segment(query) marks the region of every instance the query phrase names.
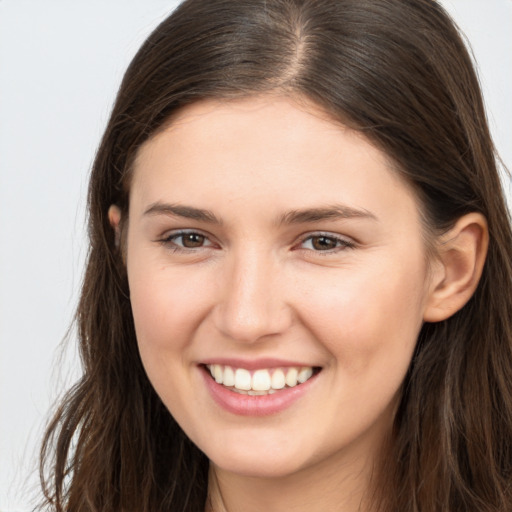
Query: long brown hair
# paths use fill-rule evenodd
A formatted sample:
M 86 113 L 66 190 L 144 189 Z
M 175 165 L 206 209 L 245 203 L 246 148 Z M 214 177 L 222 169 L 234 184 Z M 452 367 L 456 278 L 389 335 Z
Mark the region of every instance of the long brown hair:
M 405 384 L 392 435 L 390 462 L 379 510 L 393 512 L 512 511 L 512 234 L 478 81 L 470 57 L 454 24 L 435 0 L 187 0 L 149 36 L 126 72 L 92 170 L 89 193 L 90 250 L 77 317 L 84 375 L 64 399 L 50 424 L 42 448 L 41 474 L 47 506 L 56 511 L 197 512 L 205 508 L 208 464 L 206 457 L 190 442 L 154 392 L 144 372 L 137 349 L 125 270 L 107 215 L 108 206 L 116 203 L 127 217 L 131 165 L 139 147 L 166 124 L 180 107 L 207 98 L 233 98 L 273 92 L 306 96 L 343 123 L 363 133 L 392 159 L 398 173 L 414 187 L 420 200 L 426 226 L 437 233 L 447 229 L 464 213 L 481 212 L 488 221 L 490 236 L 489 253 L 479 286 L 469 303 L 447 321 L 423 325 Z

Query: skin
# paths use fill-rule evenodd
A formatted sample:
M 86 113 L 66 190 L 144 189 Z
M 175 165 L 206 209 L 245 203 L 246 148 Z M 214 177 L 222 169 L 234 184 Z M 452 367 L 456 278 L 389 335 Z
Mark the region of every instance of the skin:
M 138 153 L 131 187 L 125 253 L 136 332 L 142 361 L 154 388 L 182 428 L 211 460 L 210 492 L 213 509 L 239 512 L 300 510 L 345 511 L 366 510 L 372 470 L 379 465 L 379 452 L 388 438 L 404 378 L 423 322 L 445 319 L 465 303 L 477 284 L 486 250 L 486 221 L 475 214 L 463 218 L 449 235 L 439 258 L 428 261 L 417 201 L 409 186 L 393 171 L 385 155 L 360 135 L 332 121 L 314 104 L 282 97 L 268 96 L 227 102 L 205 101 L 184 108 L 170 126 L 147 142 Z M 259 359 L 270 358 L 299 361 L 322 369 L 303 396 L 284 411 L 263 417 L 241 416 L 224 410 L 212 398 L 206 387 L 201 362 L 217 358 Z M 290 212 L 307 209 L 331 209 L 335 204 L 351 215 L 290 219 Z M 188 206 L 210 212 L 218 222 L 172 214 L 160 205 Z M 193 239 L 198 247 L 185 247 L 181 229 L 198 233 Z M 120 211 L 113 205 L 109 213 L 112 226 L 119 231 Z

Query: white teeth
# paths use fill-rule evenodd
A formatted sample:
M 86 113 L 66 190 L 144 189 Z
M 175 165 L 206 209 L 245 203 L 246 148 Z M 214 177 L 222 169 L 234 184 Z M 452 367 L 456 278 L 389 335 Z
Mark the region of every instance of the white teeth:
M 234 368 L 230 366 L 225 366 L 217 364 L 208 365 L 209 371 L 216 382 L 230 388 L 235 391 L 245 394 L 254 395 L 262 395 L 271 394 L 286 387 L 292 387 L 305 382 L 313 376 L 313 367 L 295 367 L 271 369 L 257 369 L 252 375 L 249 370 L 242 368 Z
M 284 388 L 286 384 L 285 376 L 283 371 L 280 369 L 278 369 L 273 372 L 271 381 L 271 385 L 272 389 L 278 390 Z
M 223 370 L 221 366 L 219 365 L 214 365 L 213 368 L 214 372 L 213 373 L 214 378 L 216 382 L 222 384 L 223 382 Z
M 297 385 L 298 370 L 295 368 L 290 368 L 287 373 L 286 376 L 285 380 L 286 384 L 290 387 L 293 387 Z
M 234 387 L 241 390 L 251 390 L 251 376 L 250 372 L 246 369 L 238 368 L 235 372 L 235 382 Z
M 235 385 L 235 374 L 233 370 L 230 366 L 226 366 L 224 369 L 223 380 L 223 384 L 228 387 L 231 387 Z
M 306 368 L 301 368 L 301 370 L 299 371 L 297 379 L 299 383 L 303 383 L 307 381 L 312 375 L 314 370 L 310 367 L 304 367 Z
M 258 370 L 253 374 L 252 381 L 252 389 L 256 391 L 268 391 L 271 387 L 271 378 L 269 372 L 266 370 Z

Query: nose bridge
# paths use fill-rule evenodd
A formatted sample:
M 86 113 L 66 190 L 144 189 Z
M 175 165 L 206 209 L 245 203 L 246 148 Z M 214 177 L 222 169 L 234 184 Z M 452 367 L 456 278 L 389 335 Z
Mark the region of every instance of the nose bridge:
M 226 335 L 234 340 L 246 342 L 254 342 L 266 336 L 279 334 L 289 325 L 290 317 L 278 280 L 279 272 L 278 266 L 271 253 L 260 248 L 248 247 L 243 250 L 233 253 L 229 259 L 222 288 L 222 299 L 219 305 L 217 319 L 219 329 Z

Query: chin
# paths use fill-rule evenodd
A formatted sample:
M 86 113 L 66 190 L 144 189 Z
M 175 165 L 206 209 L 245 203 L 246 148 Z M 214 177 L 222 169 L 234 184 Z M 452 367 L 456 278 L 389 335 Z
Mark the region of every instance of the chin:
M 285 461 L 277 459 L 267 459 L 260 457 L 250 458 L 222 458 L 218 460 L 209 459 L 214 466 L 222 471 L 244 477 L 264 479 L 277 479 L 284 478 L 298 472 L 303 467 L 295 461 Z
M 247 477 L 262 478 L 282 478 L 297 472 L 307 466 L 307 459 L 304 451 L 298 447 L 286 446 L 282 443 L 268 442 L 268 438 L 266 442 L 258 443 L 244 440 L 244 443 L 230 443 L 218 444 L 204 452 L 214 466 L 223 471 Z

